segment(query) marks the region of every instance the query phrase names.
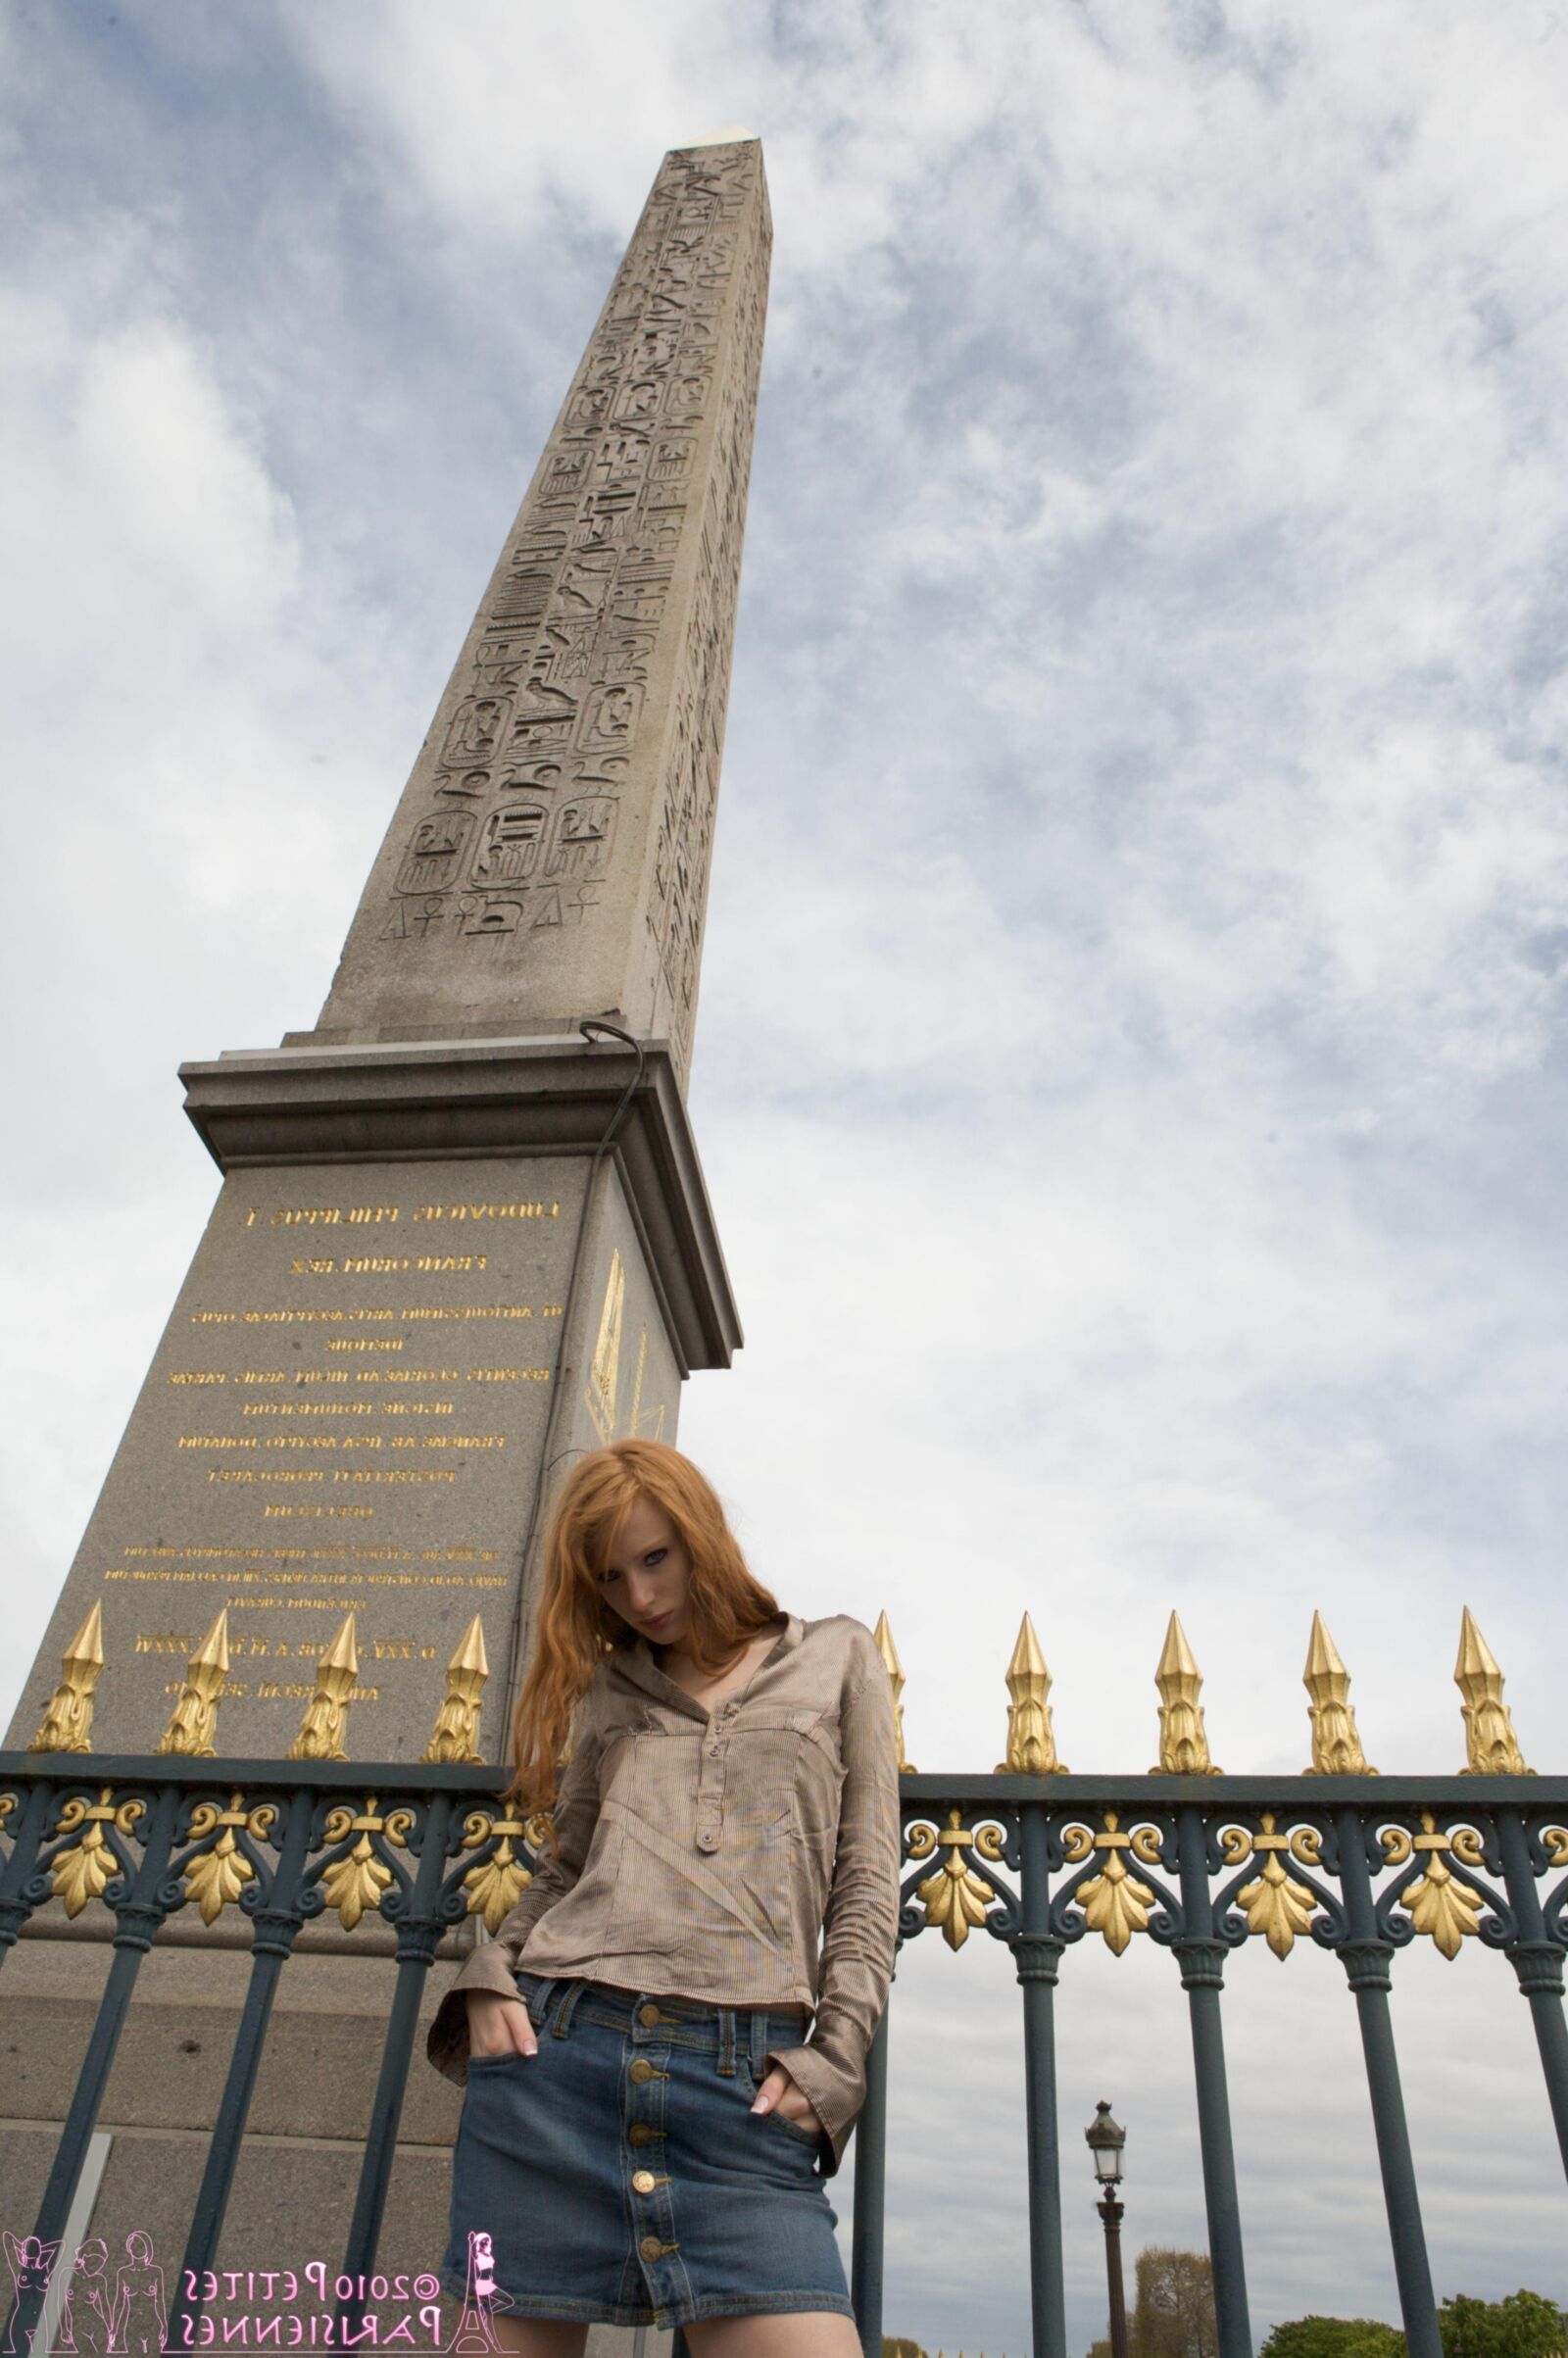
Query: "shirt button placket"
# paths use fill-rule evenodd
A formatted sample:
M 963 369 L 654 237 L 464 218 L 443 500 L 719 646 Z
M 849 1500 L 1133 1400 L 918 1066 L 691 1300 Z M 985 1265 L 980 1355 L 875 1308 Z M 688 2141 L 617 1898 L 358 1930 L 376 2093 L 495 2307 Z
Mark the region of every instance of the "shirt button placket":
M 714 1716 L 700 1749 L 696 1827 L 697 1848 L 707 1855 L 716 1851 L 720 1843 L 728 1719 L 727 1709 Z

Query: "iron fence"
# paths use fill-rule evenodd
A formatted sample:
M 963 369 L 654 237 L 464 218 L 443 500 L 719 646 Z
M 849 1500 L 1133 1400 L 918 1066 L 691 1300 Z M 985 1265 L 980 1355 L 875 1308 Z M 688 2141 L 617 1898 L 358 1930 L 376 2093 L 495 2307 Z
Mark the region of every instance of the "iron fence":
M 904 1832 L 900 1944 L 931 1933 L 958 1950 L 976 1934 L 1006 1944 L 1021 1990 L 1034 2358 L 1066 2358 L 1054 2015 L 1062 1961 L 1079 1941 L 1100 1939 L 1118 1956 L 1139 1939 L 1170 1952 L 1187 1995 L 1220 2358 L 1250 2358 L 1252 2347 L 1221 2013 L 1227 1954 L 1253 1939 L 1283 1957 L 1304 1941 L 1338 1956 L 1355 2000 L 1399 2301 L 1410 2358 L 1441 2358 L 1434 2295 L 1395 2042 L 1392 1964 L 1397 1949 L 1423 1939 L 1451 1960 L 1468 1940 L 1504 1956 L 1531 2010 L 1551 2116 L 1568 2171 L 1568 2027 L 1562 2002 L 1568 1937 L 1568 1781 L 1526 1771 L 1501 1697 L 1501 1676 L 1466 1615 L 1458 1668 L 1470 1767 L 1454 1777 L 1381 1777 L 1365 1763 L 1348 1701 L 1348 1678 L 1318 1622 L 1307 1662 L 1314 1769 L 1298 1777 L 1222 1777 L 1208 1759 L 1196 1669 L 1174 1616 L 1160 1666 L 1160 1771 L 1132 1779 L 1068 1775 L 1054 1757 L 1045 1665 L 1027 1619 L 1010 1664 L 1007 1759 L 993 1775 L 918 1775 L 900 1754 Z M 345 1935 L 375 1921 L 393 1928 L 392 1990 L 341 2275 L 355 2287 L 372 2280 L 425 1981 L 443 1935 L 474 1915 L 493 1934 L 530 1877 L 545 1827 L 508 1813 L 493 1765 L 434 1760 L 397 1763 L 87 1753 L 84 1747 L 0 1754 L 0 1965 L 36 1910 L 57 1902 L 74 1918 L 95 1902 L 112 1918 L 111 1960 L 33 2231 L 46 2246 L 65 2235 L 144 1956 L 173 1918 L 194 1909 L 208 1928 L 234 1908 L 250 1921 L 250 1975 L 192 2214 L 167 2341 L 177 2349 L 196 2340 L 276 1995 L 303 1928 L 331 1912 Z M 896 2003 L 875 2039 L 855 2147 L 852 2290 L 863 2350 L 880 2358 L 889 2044 Z M 24 2351 L 44 2306 L 45 2287 L 31 2281 L 19 2292 L 0 2347 Z M 334 2320 L 343 2342 L 364 2333 L 364 2298 L 344 2298 Z M 884 1621 L 878 1632 L 897 1702 L 904 1677 Z
M 1391 1965 L 1397 1948 L 1423 1938 L 1451 1957 L 1468 1939 L 1505 1956 L 1531 2008 L 1552 2117 L 1568 2170 L 1568 2031 L 1562 2000 L 1568 1935 L 1568 1778 L 1108 1778 L 1013 1774 L 905 1777 L 901 1940 L 934 1933 L 956 1948 L 977 1933 L 1005 1943 L 1021 1986 L 1035 2358 L 1066 2358 L 1054 2014 L 1061 1962 L 1077 1941 L 1098 1937 L 1119 1954 L 1140 1937 L 1171 1952 L 1190 2007 L 1199 2131 L 1222 2358 L 1251 2358 L 1246 2270 L 1224 2063 L 1222 1997 L 1226 1954 L 1251 1938 L 1283 1954 L 1305 1939 L 1339 1956 L 1357 2008 L 1396 2274 L 1411 2358 L 1439 2358 L 1436 2313 L 1394 2039 Z M 494 1794 L 494 1770 L 451 1765 L 0 1756 L 0 1959 L 37 1907 L 56 1898 L 74 1914 L 96 1899 L 113 1914 L 112 1960 L 33 2232 L 47 2244 L 62 2236 L 144 1957 L 172 1916 L 192 1907 L 209 1923 L 237 1906 L 252 1924 L 250 1978 L 188 2235 L 169 2342 L 191 2340 L 217 2249 L 278 1983 L 303 1926 L 330 1910 L 346 1930 L 378 1917 L 396 1930 L 391 1999 L 342 2275 L 371 2279 L 423 1988 L 441 1936 L 471 1913 L 498 1925 L 529 1871 L 539 1832 L 509 1816 Z M 853 2294 L 864 2349 L 879 2354 L 890 2008 L 875 2045 L 855 2150 Z M 21 2295 L 7 2347 L 25 2347 L 43 2300 L 36 2288 Z M 347 2338 L 361 2326 L 364 2304 L 345 2300 L 337 2313 Z

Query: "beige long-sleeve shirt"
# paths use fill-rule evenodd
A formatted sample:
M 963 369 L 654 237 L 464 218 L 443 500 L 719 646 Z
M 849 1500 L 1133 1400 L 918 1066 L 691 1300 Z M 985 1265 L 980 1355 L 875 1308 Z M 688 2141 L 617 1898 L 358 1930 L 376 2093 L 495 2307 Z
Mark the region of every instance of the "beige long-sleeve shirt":
M 515 1995 L 514 1971 L 600 1981 L 624 1988 L 746 2006 L 801 2004 L 815 2012 L 806 2043 L 773 2052 L 814 2108 L 829 2137 L 835 2171 L 865 2093 L 865 2057 L 885 2004 L 895 1954 L 901 1847 L 897 1754 L 889 1678 L 869 1630 L 846 1615 L 807 1623 L 794 1615 L 746 1687 L 708 1710 L 659 1668 L 645 1641 L 605 1656 L 577 1707 L 554 1815 L 557 1842 L 491 1941 L 480 1943 L 459 1971 L 430 2027 L 426 2053 L 439 2070 L 461 2084 L 467 2068 L 466 1991 Z

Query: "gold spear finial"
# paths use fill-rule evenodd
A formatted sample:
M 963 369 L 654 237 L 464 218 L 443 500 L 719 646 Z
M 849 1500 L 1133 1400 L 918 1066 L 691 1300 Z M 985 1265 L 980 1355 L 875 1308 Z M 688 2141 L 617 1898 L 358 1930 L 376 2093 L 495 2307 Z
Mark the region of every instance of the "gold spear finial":
M 1302 1773 L 1309 1775 L 1375 1775 L 1379 1773 L 1365 1758 L 1356 1727 L 1354 1711 L 1348 1699 L 1351 1679 L 1318 1611 L 1314 1611 L 1303 1680 L 1309 1698 L 1308 1708 L 1312 1743 L 1312 1765 Z
M 1221 1773 L 1210 1758 L 1200 1697 L 1203 1681 L 1176 1613 L 1172 1611 L 1154 1682 L 1161 1697 L 1159 1759 L 1152 1774 L 1213 1775 Z
M 156 1748 L 157 1753 L 214 1757 L 218 1707 L 226 1684 L 229 1661 L 225 1606 L 188 1660 L 184 1681 L 177 1701 Z
M 1507 1706 L 1502 1702 L 1503 1674 L 1467 1607 L 1462 1612 L 1460 1641 L 1454 1678 L 1461 1694 L 1468 1756 L 1463 1775 L 1534 1775 L 1522 1757 Z
M 355 1615 L 352 1610 L 345 1618 L 326 1652 L 318 1661 L 316 1688 L 302 1716 L 299 1731 L 284 1757 L 304 1759 L 347 1760 L 343 1745 L 349 1698 L 358 1678 L 358 1662 L 355 1642 Z
M 1005 1759 L 998 1764 L 997 1773 L 1019 1772 L 1034 1774 L 1067 1773 L 1056 1755 L 1049 1695 L 1053 1682 L 1030 1617 L 1026 1611 L 1004 1679 L 1010 1695 Z
M 447 1667 L 447 1692 L 436 1717 L 432 1738 L 419 1758 L 431 1762 L 472 1763 L 482 1759 L 477 1746 L 480 1696 L 490 1675 L 481 1619 L 474 1615 Z
M 29 1750 L 89 1752 L 95 1684 L 104 1665 L 101 1605 L 96 1601 L 62 1657 L 62 1675 Z
M 906 1756 L 903 1712 L 901 1697 L 906 1681 L 903 1669 L 893 1639 L 887 1615 L 884 1609 L 880 1614 L 874 1633 L 875 1641 L 887 1670 L 892 1690 L 898 1767 L 901 1772 L 914 1773 L 913 1765 Z

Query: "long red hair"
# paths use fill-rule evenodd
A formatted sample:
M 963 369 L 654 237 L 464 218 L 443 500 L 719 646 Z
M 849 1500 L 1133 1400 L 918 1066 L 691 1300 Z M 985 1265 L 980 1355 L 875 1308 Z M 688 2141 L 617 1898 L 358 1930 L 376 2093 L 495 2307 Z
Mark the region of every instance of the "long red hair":
M 781 1612 L 773 1596 L 752 1577 L 712 1486 L 690 1460 L 668 1445 L 646 1439 L 623 1439 L 586 1454 L 570 1469 L 554 1502 L 544 1543 L 542 1583 L 532 1656 L 514 1713 L 511 1742 L 515 1768 L 507 1797 L 525 1815 L 551 1808 L 571 1715 L 608 1647 L 630 1647 L 637 1634 L 605 1602 L 599 1585 L 627 1515 L 639 1499 L 649 1500 L 668 1517 L 690 1559 L 688 1650 L 700 1670 L 717 1672 L 743 1643 Z

